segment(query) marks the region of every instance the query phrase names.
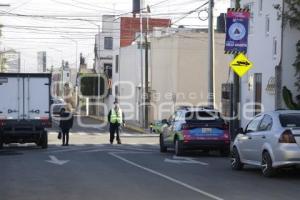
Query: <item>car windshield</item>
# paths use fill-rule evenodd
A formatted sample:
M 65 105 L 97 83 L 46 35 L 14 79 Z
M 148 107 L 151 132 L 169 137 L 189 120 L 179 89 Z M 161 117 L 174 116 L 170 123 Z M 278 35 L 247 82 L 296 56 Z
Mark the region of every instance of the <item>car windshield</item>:
M 197 111 L 193 112 L 187 112 L 185 115 L 186 120 L 189 121 L 212 121 L 212 120 L 214 121 L 220 119 L 220 114 L 218 112 L 212 111 Z
M 279 115 L 280 122 L 283 128 L 284 127 L 300 127 L 300 113 L 292 113 L 288 114 L 283 114 Z

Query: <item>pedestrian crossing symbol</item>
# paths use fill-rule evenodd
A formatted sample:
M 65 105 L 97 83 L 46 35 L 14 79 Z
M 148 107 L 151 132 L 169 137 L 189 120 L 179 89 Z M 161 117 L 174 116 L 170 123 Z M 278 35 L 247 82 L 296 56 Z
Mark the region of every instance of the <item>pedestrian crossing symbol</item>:
M 240 77 L 244 76 L 252 67 L 253 65 L 253 63 L 249 61 L 247 57 L 242 53 L 240 53 L 230 64 L 230 66 L 235 73 Z

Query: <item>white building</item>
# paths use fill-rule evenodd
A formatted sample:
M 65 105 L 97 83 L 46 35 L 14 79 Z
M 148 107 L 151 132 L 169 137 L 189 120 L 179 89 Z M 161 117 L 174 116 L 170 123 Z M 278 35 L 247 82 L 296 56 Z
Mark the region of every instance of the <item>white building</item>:
M 140 122 L 142 113 L 141 108 L 141 66 L 141 52 L 136 43 L 133 44 L 133 45 L 121 48 L 120 51 L 120 62 L 121 66 L 119 70 L 119 84 L 114 87 L 120 87 L 120 97 L 119 101 L 124 111 L 126 111 L 126 119 L 131 121 Z M 144 63 L 144 57 L 143 60 L 143 66 L 145 66 Z M 143 56 L 145 51 L 143 50 Z
M 37 70 L 39 73 L 43 73 L 46 72 L 47 68 L 46 70 L 47 64 L 47 58 L 46 53 L 45 51 L 41 51 L 37 53 Z
M 250 61 L 252 61 L 254 65 L 252 69 L 241 79 L 241 111 L 242 115 L 241 122 L 243 126 L 249 121 L 249 117 L 253 116 L 261 111 L 271 111 L 280 108 L 284 108 L 286 107 L 282 99 L 282 87 L 287 86 L 295 95 L 296 89 L 293 84 L 296 80 L 294 76 L 295 72 L 294 68 L 291 64 L 295 61 L 296 55 L 296 43 L 300 38 L 300 32 L 287 26 L 282 29 L 282 16 L 283 0 L 274 0 L 270 1 L 256 0 L 241 0 L 241 7 L 250 9 L 251 13 L 251 17 L 249 26 L 248 47 L 248 51 L 247 55 Z M 247 102 L 253 105 L 253 102 L 262 103 L 261 107 L 250 106 L 246 107 Z M 253 112 L 245 116 L 245 112 L 251 108 L 253 108 Z
M 3 67 L 0 67 L 4 70 L 0 69 L 1 72 L 13 73 L 17 73 L 21 72 L 21 53 L 14 50 L 9 50 L 7 51 L 1 52 L 0 57 L 1 61 L 3 58 Z
M 113 15 L 102 15 L 102 29 L 101 33 L 96 35 L 95 42 L 95 71 L 98 73 L 105 73 L 109 79 L 109 83 L 113 83 L 118 80 L 118 67 L 115 65 L 118 65 L 118 57 L 120 45 L 120 25 L 119 20 Z M 108 107 L 109 110 L 115 99 L 114 88 L 111 88 L 107 98 L 103 101 Z M 109 85 L 112 86 L 112 84 Z

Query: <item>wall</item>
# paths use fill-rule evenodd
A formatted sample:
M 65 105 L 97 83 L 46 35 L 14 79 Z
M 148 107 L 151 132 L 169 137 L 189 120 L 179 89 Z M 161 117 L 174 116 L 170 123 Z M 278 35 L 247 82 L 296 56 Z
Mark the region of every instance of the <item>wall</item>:
M 158 107 L 167 104 L 163 109 L 167 109 L 160 116 L 159 112 L 154 115 L 154 119 L 160 119 L 169 117 L 175 104 L 194 105 L 207 105 L 208 77 L 208 36 L 207 32 L 203 32 L 179 31 L 180 32 L 174 34 L 163 36 L 156 38 L 155 37 L 151 38 L 151 50 L 152 54 L 151 61 L 151 70 L 152 74 L 151 83 L 154 94 L 157 98 L 152 98 L 154 104 Z M 225 34 L 216 33 L 215 38 L 215 50 L 216 54 L 215 73 L 215 100 L 216 108 L 220 108 L 221 100 L 221 84 L 227 81 L 229 59 L 224 53 Z
M 131 43 L 135 40 L 137 31 L 138 32 L 140 32 L 140 18 L 128 17 L 121 17 L 120 26 L 120 31 L 121 29 L 120 36 L 120 47 L 123 47 L 131 45 Z M 170 19 L 159 19 L 149 18 L 147 23 L 147 21 L 146 16 L 145 18 L 144 16 L 142 25 L 144 33 L 147 29 L 147 25 L 148 23 L 148 30 L 149 32 L 153 30 L 153 27 L 169 27 L 171 23 Z
M 120 86 L 120 97 L 119 101 L 121 107 L 126 114 L 126 120 L 138 122 L 140 118 L 140 112 L 139 108 L 140 98 L 139 93 L 141 82 L 140 51 L 135 43 L 133 45 L 121 48 L 120 49 L 120 63 L 119 67 L 120 71 L 119 70 L 120 83 L 119 88 Z
M 297 55 L 296 50 L 296 44 L 300 39 L 300 31 L 290 27 L 287 25 L 284 30 L 283 35 L 283 50 L 282 71 L 282 80 L 283 86 L 287 86 L 288 89 L 290 89 L 294 97 L 300 94 L 300 93 L 297 89 L 294 84 L 296 80 L 295 75 L 295 69 L 293 65 Z M 285 102 L 281 102 L 285 109 L 286 107 Z
M 281 19 L 277 19 L 278 10 L 274 9 L 273 5 L 277 4 L 281 5 L 282 0 L 275 0 L 271 3 L 267 1 L 263 1 L 262 10 L 260 12 L 259 0 L 241 0 L 241 7 L 246 7 L 248 3 L 252 3 L 251 10 L 253 18 L 250 21 L 250 27 L 248 39 L 248 51 L 247 55 L 250 61 L 253 62 L 253 67 L 241 80 L 241 116 L 242 114 L 241 123 L 244 127 L 249 120 L 254 114 L 254 110 L 247 112 L 247 115 L 245 116 L 246 110 L 255 108 L 252 106 L 246 107 L 244 106 L 248 103 L 254 102 L 254 95 L 255 91 L 253 87 L 254 85 L 253 78 L 255 73 L 262 73 L 262 104 L 265 111 L 271 111 L 275 109 L 275 94 L 266 90 L 270 78 L 275 78 L 275 67 L 279 64 L 280 60 L 281 32 Z M 269 15 L 270 23 L 270 29 L 268 34 L 266 31 L 266 19 Z M 273 55 L 274 47 L 274 39 L 278 40 L 277 41 L 277 55 Z

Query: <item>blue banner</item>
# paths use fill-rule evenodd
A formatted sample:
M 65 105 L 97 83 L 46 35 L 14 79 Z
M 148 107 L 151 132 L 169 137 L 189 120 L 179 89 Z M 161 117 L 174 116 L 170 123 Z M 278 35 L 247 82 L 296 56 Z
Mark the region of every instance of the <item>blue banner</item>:
M 244 9 L 228 9 L 226 20 L 226 34 L 225 49 L 225 53 L 232 54 L 241 53 L 239 52 L 247 53 L 248 41 L 248 29 L 250 14 L 248 10 Z

